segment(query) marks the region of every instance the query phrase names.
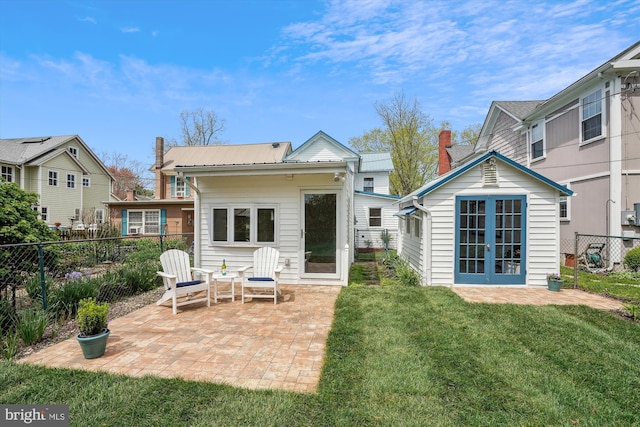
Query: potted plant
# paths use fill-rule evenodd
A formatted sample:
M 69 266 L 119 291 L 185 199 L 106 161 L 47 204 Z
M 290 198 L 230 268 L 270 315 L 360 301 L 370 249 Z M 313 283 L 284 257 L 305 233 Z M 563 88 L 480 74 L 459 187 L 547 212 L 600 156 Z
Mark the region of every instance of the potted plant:
M 548 288 L 550 291 L 559 292 L 561 287 L 563 283 L 564 282 L 559 273 L 549 273 L 547 276 L 547 280 Z
M 109 304 L 106 302 L 98 303 L 95 298 L 87 298 L 80 300 L 76 318 L 80 333 L 78 334 L 77 339 L 82 349 L 85 359 L 91 359 L 101 357 L 105 351 L 107 342 L 110 332 L 108 328 L 108 318 Z

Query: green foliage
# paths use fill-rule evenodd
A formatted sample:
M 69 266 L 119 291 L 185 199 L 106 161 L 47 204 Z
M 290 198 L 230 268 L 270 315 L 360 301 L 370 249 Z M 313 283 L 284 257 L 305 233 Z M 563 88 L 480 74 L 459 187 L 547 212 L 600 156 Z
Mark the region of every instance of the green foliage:
M 16 323 L 16 315 L 15 308 L 11 304 L 9 298 L 0 298 L 0 332 L 7 331 L 13 329 Z
M 630 304 L 623 304 L 623 306 L 631 315 L 634 321 L 640 319 L 640 304 L 634 304 L 628 303 Z
M 76 319 L 80 332 L 81 336 L 90 336 L 99 334 L 103 329 L 107 328 L 108 322 L 108 318 L 109 304 L 105 302 L 98 303 L 95 298 L 89 298 L 85 299 L 82 299 L 79 303 Z
M 69 316 L 73 317 L 77 311 L 80 300 L 97 296 L 98 290 L 100 283 L 100 279 L 92 278 L 82 278 L 69 281 L 58 287 L 52 289 L 49 300 L 49 308 L 59 316 Z
M 420 278 L 416 271 L 412 268 L 407 261 L 401 258 L 397 258 L 394 266 L 397 277 L 401 284 L 405 286 L 420 286 Z
M 30 345 L 41 341 L 49 321 L 49 315 L 43 310 L 34 308 L 30 308 L 25 310 L 21 311 L 17 329 L 20 336 L 25 345 Z
M 34 305 L 42 306 L 42 286 L 41 281 L 39 275 L 33 275 L 27 279 L 25 284 L 25 288 L 31 300 Z M 45 276 L 45 291 L 48 296 L 53 286 L 53 279 L 49 276 Z
M 5 334 L 2 333 L 2 330 L 0 330 L 0 358 L 10 360 L 18 353 L 19 336 L 17 331 L 12 331 Z
M 637 247 L 627 252 L 624 259 L 624 263 L 626 267 L 632 271 L 636 272 L 640 271 L 640 246 Z
M 7 183 L 5 182 L 0 184 L 0 205 L 3 207 L 0 210 L 0 244 L 25 243 L 44 242 L 57 240 L 57 234 L 49 229 L 46 223 L 38 219 L 38 212 L 33 210 L 33 206 L 39 205 L 39 196 L 35 193 L 27 192 L 23 190 L 15 183 Z

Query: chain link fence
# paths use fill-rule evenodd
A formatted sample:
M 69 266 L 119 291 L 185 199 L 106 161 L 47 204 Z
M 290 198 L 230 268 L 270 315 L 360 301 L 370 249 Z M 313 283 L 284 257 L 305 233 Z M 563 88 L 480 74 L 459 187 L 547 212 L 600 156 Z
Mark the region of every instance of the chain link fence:
M 578 270 L 586 271 L 591 273 L 604 274 L 611 272 L 621 272 L 628 271 L 630 267 L 625 264 L 625 257 L 629 251 L 640 246 L 640 238 L 623 236 L 614 236 L 583 234 L 576 233 L 572 253 L 565 253 L 565 265 L 569 267 L 574 267 L 574 288 L 577 287 L 577 274 Z
M 113 302 L 158 288 L 162 283 L 156 272 L 161 269 L 159 257 L 163 251 L 174 248 L 189 251 L 192 247 L 193 236 L 189 234 L 147 237 L 137 236 L 23 244 L 0 245 L 0 337 L 17 332 L 30 326 L 25 324 L 35 319 L 45 319 L 52 323 L 62 318 L 74 318 L 80 298 L 94 297 L 99 301 Z

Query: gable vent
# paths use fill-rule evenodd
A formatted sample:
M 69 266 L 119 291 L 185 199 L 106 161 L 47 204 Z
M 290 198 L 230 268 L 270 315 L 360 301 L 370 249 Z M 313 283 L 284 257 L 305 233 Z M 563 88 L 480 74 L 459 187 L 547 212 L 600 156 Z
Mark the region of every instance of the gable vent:
M 498 181 L 497 164 L 495 158 L 490 158 L 484 162 L 482 170 L 483 172 L 483 186 L 498 186 Z

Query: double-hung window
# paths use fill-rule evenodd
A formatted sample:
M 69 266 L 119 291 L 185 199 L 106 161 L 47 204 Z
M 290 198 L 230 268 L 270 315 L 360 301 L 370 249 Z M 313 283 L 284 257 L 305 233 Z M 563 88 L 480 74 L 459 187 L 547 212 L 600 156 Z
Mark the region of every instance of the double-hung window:
M 14 181 L 13 172 L 13 167 L 7 166 L 2 166 L 1 169 L 1 173 L 0 177 L 7 181 L 8 182 L 12 182 Z
M 40 208 L 40 214 L 41 220 L 47 222 L 48 220 L 49 215 L 48 214 L 48 207 L 42 206 Z
M 570 219 L 570 197 L 566 196 L 560 196 L 559 203 L 559 217 L 561 221 L 569 221 Z M 566 184 L 566 188 L 570 188 L 570 184 Z
M 374 178 L 370 177 L 366 178 L 364 178 L 363 191 L 373 193 L 374 191 Z
M 160 234 L 160 210 L 128 210 L 127 225 L 128 227 L 127 234 Z
M 382 225 L 382 215 L 381 208 L 369 208 L 369 226 L 372 227 L 381 227 Z
M 211 212 L 211 240 L 213 245 L 257 245 L 276 244 L 277 238 L 276 226 L 278 211 L 277 206 L 267 205 L 246 205 L 242 206 L 213 206 Z
M 533 160 L 544 157 L 544 123 L 545 122 L 541 121 L 534 124 L 531 128 L 531 159 Z
M 50 170 L 49 172 L 48 170 L 48 185 L 51 186 L 58 186 L 58 173 L 59 172 Z
M 66 187 L 70 189 L 75 189 L 75 180 L 76 176 L 73 174 L 67 174 L 67 183 Z
M 581 143 L 586 143 L 603 136 L 603 100 L 602 89 L 598 89 L 581 99 L 580 111 L 581 113 Z
M 77 147 L 70 146 L 68 149 L 69 153 L 74 157 L 77 159 L 78 157 L 78 151 Z

